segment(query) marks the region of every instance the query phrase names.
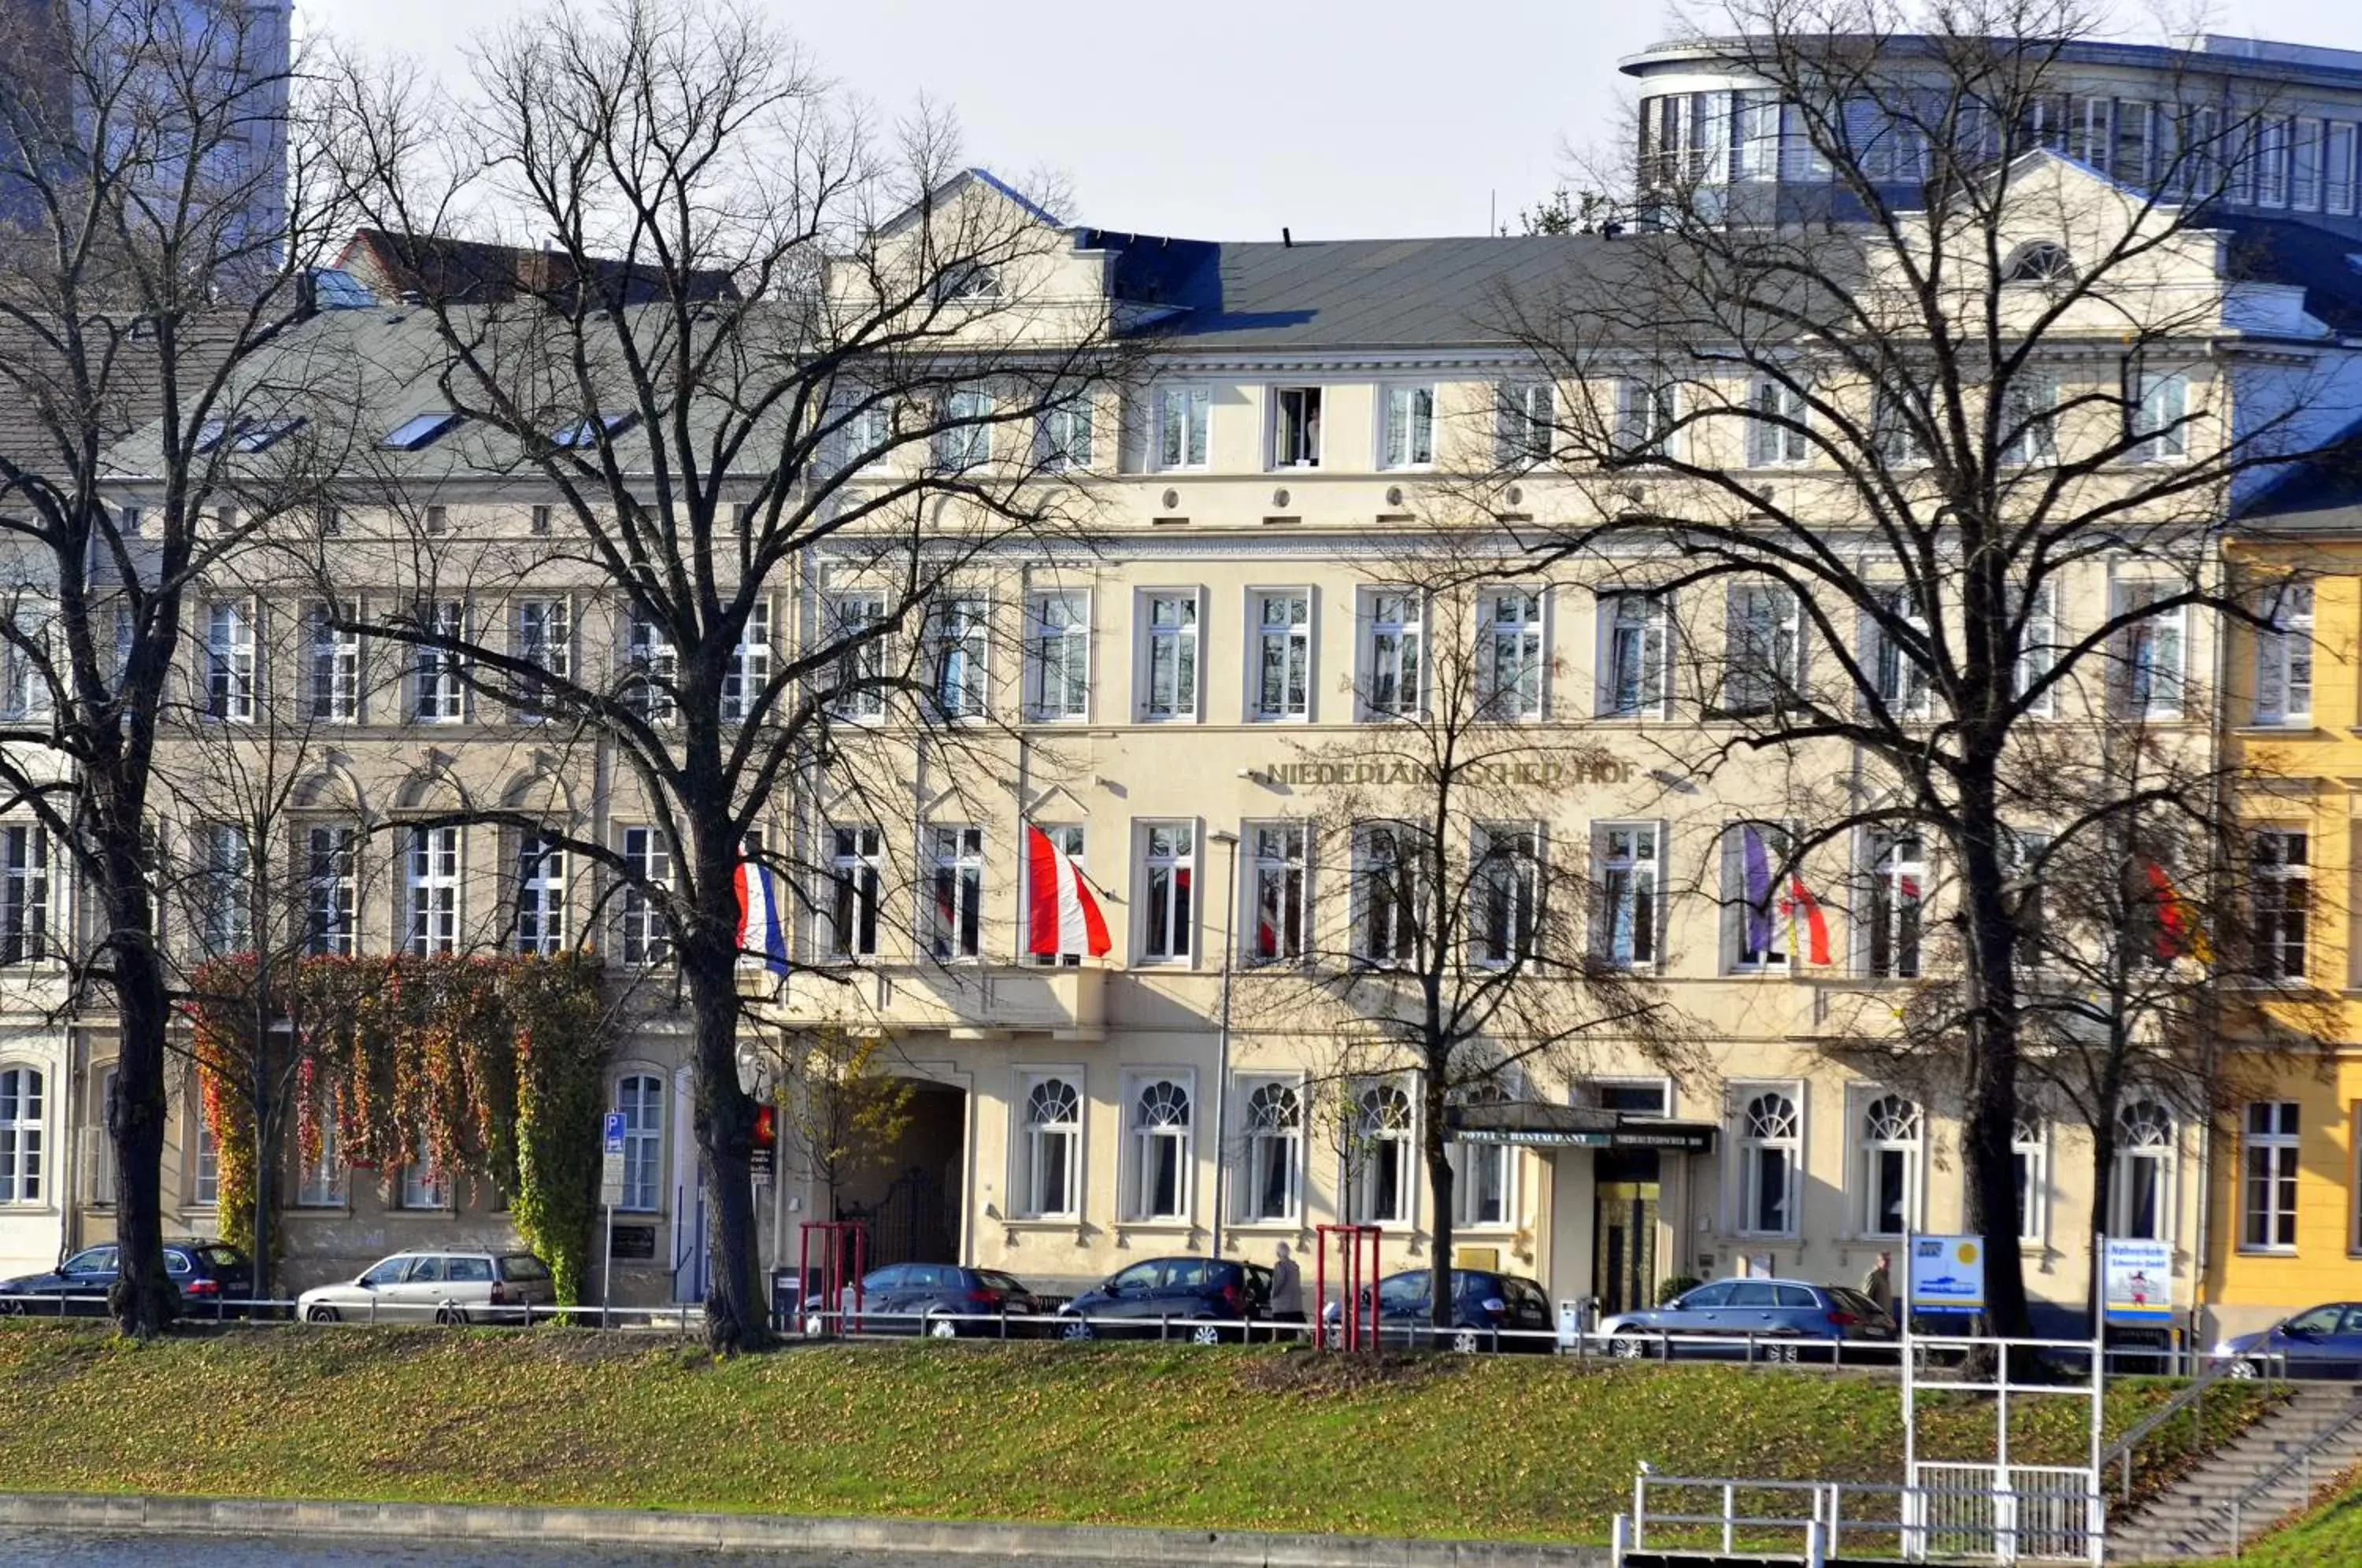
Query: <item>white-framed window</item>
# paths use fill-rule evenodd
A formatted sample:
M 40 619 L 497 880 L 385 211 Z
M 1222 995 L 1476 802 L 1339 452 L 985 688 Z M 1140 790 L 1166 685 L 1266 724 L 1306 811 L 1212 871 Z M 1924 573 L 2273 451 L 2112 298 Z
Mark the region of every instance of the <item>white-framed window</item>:
M 1899 1237 L 1916 1226 L 1923 1121 L 1920 1107 L 1904 1097 L 1891 1093 L 1878 1095 L 1864 1105 L 1858 1132 L 1857 1164 L 1860 1232 L 1867 1237 Z
M 519 837 L 517 860 L 514 948 L 520 954 L 556 955 L 567 945 L 568 852 L 554 835 L 529 832 Z
M 1518 1164 L 1515 1149 L 1496 1143 L 1470 1143 L 1454 1140 L 1447 1147 L 1448 1159 L 1454 1173 L 1453 1207 L 1455 1226 L 1462 1228 L 1491 1228 L 1512 1225 L 1516 1219 L 1514 1183 Z M 1502 1084 L 1488 1082 L 1465 1088 L 1455 1095 L 1456 1103 L 1466 1106 L 1507 1103 L 1512 1097 Z
M 2116 1157 L 2110 1198 L 2110 1235 L 2126 1239 L 2168 1240 L 2171 1238 L 2176 1135 L 2173 1121 L 2163 1106 L 2153 1100 L 2140 1099 L 2127 1103 L 2118 1112 Z
M 2356 208 L 2356 125 L 2332 121 L 2327 127 L 2323 144 L 2324 210 L 2335 215 L 2352 215 Z
M 2257 633 L 2254 723 L 2258 725 L 2308 726 L 2311 721 L 2313 678 L 2314 589 L 2311 584 L 2286 584 L 2274 591 L 2269 627 Z
M 891 466 L 896 441 L 894 394 L 866 389 L 843 398 L 837 438 L 842 466 L 850 473 L 872 473 Z
M 1914 411 L 1906 401 L 1882 389 L 1873 392 L 1871 436 L 1873 448 L 1880 462 L 1893 470 L 1926 467 L 1926 453 L 1919 438 L 1920 426 L 1914 422 Z
M 1021 1198 L 1017 1211 L 1030 1219 L 1060 1219 L 1079 1216 L 1083 1165 L 1081 1154 L 1083 1100 L 1077 1077 L 1063 1073 L 1030 1076 L 1024 1082 L 1021 1146 Z
M 1322 388 L 1313 387 L 1275 387 L 1271 392 L 1271 422 L 1268 435 L 1271 469 L 1318 468 L 1321 460 Z
M 1245 835 L 1251 858 L 1250 868 L 1251 926 L 1246 957 L 1250 964 L 1262 965 L 1298 962 L 1307 955 L 1311 940 L 1309 900 L 1310 884 L 1309 826 L 1302 822 L 1269 822 L 1247 824 Z
M 1396 384 L 1385 387 L 1382 396 L 1381 466 L 1392 469 L 1427 468 L 1435 461 L 1435 388 L 1430 384 Z
M 351 624 L 358 620 L 358 606 L 348 602 L 340 607 L 319 602 L 308 611 L 310 695 L 310 715 L 320 723 L 351 723 L 359 717 L 361 680 L 361 638 Z
M 1504 466 L 1545 465 L 1552 460 L 1556 444 L 1556 387 L 1550 381 L 1507 382 L 1497 389 L 1496 436 L 1498 459 Z
M 190 1204 L 194 1207 L 216 1207 L 219 1199 L 219 1150 L 217 1139 L 201 1104 L 193 1107 L 193 1136 L 192 1155 Z
M 1803 1128 L 1796 1096 L 1784 1088 L 1740 1090 L 1739 1133 L 1738 1232 L 1745 1235 L 1792 1236 L 1797 1233 Z
M 829 958 L 848 959 L 875 956 L 878 950 L 878 916 L 883 872 L 882 831 L 872 824 L 834 825 L 827 828 L 827 886 L 823 906 L 822 950 Z
M 1860 922 L 1862 972 L 1871 977 L 1907 978 L 1919 975 L 1927 874 L 1923 836 L 1914 829 L 1874 829 L 1862 834 L 1864 909 Z
M 1142 836 L 1142 958 L 1149 961 L 1187 961 L 1193 952 L 1195 826 L 1186 822 L 1143 823 Z
M 17 823 L 0 826 L 0 966 L 37 962 L 47 956 L 47 935 L 50 911 L 50 861 L 47 832 L 37 824 Z
M 1660 718 L 1666 716 L 1672 685 L 1671 607 L 1666 595 L 1652 592 L 1621 591 L 1601 595 L 1597 602 L 1599 635 L 1597 715 L 1606 719 Z
M 2112 686 L 2115 712 L 2125 717 L 2178 718 L 2182 714 L 2187 685 L 2186 604 L 2180 602 L 2151 609 L 2181 591 L 2176 583 L 2133 581 L 2115 584 L 2115 615 L 2139 617 L 2125 624 L 2116 634 Z
M 1647 969 L 1658 964 L 1661 904 L 1660 827 L 1654 823 L 1594 824 L 1592 880 L 1597 895 L 1593 955 L 1599 963 L 1616 969 Z
M 2021 370 L 2003 390 L 1996 437 L 2002 462 L 2026 467 L 2052 465 L 2058 461 L 2057 429 L 2058 381 L 2046 374 Z
M 624 828 L 621 847 L 626 876 L 620 889 L 619 916 L 623 963 L 629 966 L 658 966 L 670 961 L 669 929 L 661 903 L 673 886 L 672 851 L 661 830 L 652 825 Z
M 1128 1099 L 1127 1116 L 1131 1151 L 1128 1219 L 1143 1222 L 1185 1220 L 1189 1215 L 1192 1169 L 1192 1099 L 1189 1083 L 1178 1076 L 1151 1076 L 1132 1082 Z
M 1353 952 L 1363 964 L 1392 967 L 1416 959 L 1423 911 L 1420 898 L 1425 880 L 1421 834 L 1410 823 L 1379 822 L 1357 826 L 1353 852 L 1356 908 Z
M 1616 421 L 1613 447 L 1620 456 L 1630 458 L 1668 455 L 1678 408 L 1678 391 L 1673 384 L 1625 376 L 1616 381 Z
M 982 598 L 963 596 L 949 600 L 938 608 L 932 619 L 933 640 L 933 691 L 943 715 L 955 720 L 982 717 L 988 709 L 988 643 L 990 624 L 990 603 Z
M 447 1174 L 436 1167 L 431 1149 L 423 1136 L 413 1158 L 403 1166 L 398 1195 L 399 1207 L 404 1209 L 438 1210 L 451 1208 L 451 1195 Z
M 674 716 L 676 709 L 677 651 L 664 630 L 645 609 L 635 604 L 628 609 L 626 618 L 627 705 L 637 716 L 652 723 L 668 723 Z
M 518 657 L 559 681 L 570 678 L 571 626 L 570 605 L 565 598 L 532 598 L 515 602 L 515 646 Z M 529 680 L 518 683 L 531 690 Z
M 724 723 L 745 723 L 753 716 L 772 678 L 773 657 L 771 602 L 760 596 L 753 601 L 723 675 L 720 698 L 721 716 Z
M 256 688 L 255 627 L 252 605 L 242 598 L 213 601 L 206 610 L 206 716 L 228 723 L 251 723 L 255 715 Z
M 1362 1086 L 1355 1094 L 1348 1133 L 1348 1196 L 1350 1222 L 1363 1224 L 1402 1224 L 1410 1220 L 1415 1189 L 1413 1156 L 1414 1113 L 1407 1094 L 1393 1082 Z
M 939 962 L 975 958 L 980 955 L 982 889 L 984 868 L 983 829 L 975 825 L 925 827 L 928 851 L 928 894 L 922 937 L 925 952 Z
M 2301 980 L 2307 970 L 2310 878 L 2309 835 L 2301 829 L 2270 829 L 2253 834 L 2250 845 L 2250 891 L 2251 964 L 2254 975 L 2268 980 Z
M 1242 1165 L 1236 1185 L 1238 1220 L 1247 1222 L 1293 1221 L 1301 1213 L 1305 1119 L 1301 1088 L 1294 1079 L 1246 1078 L 1239 1083 L 1244 1110 L 1242 1145 Z
M 309 1156 L 301 1156 L 296 1192 L 296 1205 L 307 1208 L 343 1208 L 348 1202 L 348 1169 L 339 1146 L 337 1113 L 331 1097 L 318 1094 L 312 1117 L 316 1143 Z
M 1862 661 L 1879 703 L 1890 716 L 1913 717 L 1925 715 L 1932 702 L 1927 662 L 1930 624 L 1914 591 L 1904 584 L 1873 586 L 1874 611 L 1866 610 L 1861 616 Z M 1898 635 L 1888 623 L 1893 622 L 1908 629 L 1908 635 Z M 1915 637 L 1919 646 L 1915 653 L 1910 645 Z
M 2044 1122 L 2021 1116 L 2014 1121 L 2012 1149 L 2017 1235 L 2021 1242 L 2040 1242 L 2046 1234 L 2049 1197 L 2047 1147 Z
M 1304 590 L 1258 591 L 1251 596 L 1253 624 L 1253 719 L 1263 722 L 1306 718 L 1309 715 L 1313 656 L 1310 592 Z
M 1157 388 L 1153 394 L 1154 436 L 1153 468 L 1164 470 L 1203 469 L 1208 464 L 1211 389 L 1202 384 L 1177 384 Z
M 1809 409 L 1801 389 L 1772 378 L 1759 378 L 1752 388 L 1749 405 L 1753 414 L 1749 423 L 1749 458 L 1750 467 L 1762 468 L 1801 465 L 1810 459 Z
M 23 638 L 29 647 L 11 639 L 0 652 L 0 675 L 5 675 L 5 694 L 0 696 L 0 704 L 11 719 L 29 719 L 48 714 L 52 710 L 51 687 L 49 670 L 53 645 L 49 629 L 55 620 L 54 606 L 28 598 L 15 602 L 10 616 L 16 636 Z
M 419 723 L 457 723 L 466 715 L 466 694 L 460 654 L 453 647 L 421 646 L 415 649 L 413 717 Z M 429 635 L 456 641 L 466 638 L 468 628 L 467 604 L 461 600 L 444 600 L 420 607 L 421 628 Z
M 2128 439 L 2135 443 L 2129 454 L 2132 460 L 2151 462 L 2179 460 L 2188 455 L 2190 428 L 2189 411 L 2189 377 L 2185 371 L 2155 370 L 2136 362 L 2127 368 L 2125 395 Z
M 1536 588 L 1502 586 L 1479 591 L 1477 697 L 1480 714 L 1489 719 L 1507 721 L 1540 720 L 1544 714 L 1546 658 L 1543 593 Z
M 308 954 L 349 956 L 357 951 L 359 831 L 348 824 L 318 823 L 307 826 L 304 831 L 306 908 L 305 949 Z
M 1545 852 L 1543 828 L 1539 822 L 1482 823 L 1473 829 L 1472 883 L 1471 939 L 1476 962 L 1491 966 L 1507 966 L 1531 956 L 1540 919 Z
M 1036 468 L 1043 473 L 1065 473 L 1088 470 L 1094 463 L 1093 406 L 1087 397 L 1077 396 L 1043 410 L 1037 420 L 1034 450 Z
M 2299 1184 L 2299 1104 L 2294 1101 L 2252 1101 L 2245 1107 L 2242 1121 L 2241 1170 L 2242 1201 L 2241 1249 L 2247 1251 L 2295 1252 L 2297 1240 L 2296 1223 Z
M 460 829 L 456 826 L 417 826 L 408 830 L 405 863 L 406 948 L 415 957 L 456 954 L 458 946 L 458 905 L 460 887 Z
M 1085 873 L 1086 828 L 1080 824 L 1033 823 L 1066 857 L 1078 873 Z M 1081 954 L 1043 954 L 1028 952 L 1027 960 L 1036 967 L 1079 967 L 1082 961 Z M 1025 906 L 1026 928 L 1030 933 L 1031 909 L 1030 900 Z M 1021 885 L 1021 898 L 1031 900 L 1026 889 Z
M 1029 593 L 1026 602 L 1026 701 L 1028 717 L 1034 722 L 1086 721 L 1089 716 L 1091 629 L 1089 594 L 1077 591 L 1049 591 Z
M 1373 719 L 1415 717 L 1423 711 L 1425 622 L 1423 595 L 1407 589 L 1377 588 L 1363 590 L 1364 640 L 1363 694 L 1363 715 Z
M 2015 666 L 2015 690 L 2021 693 L 2033 691 L 2055 671 L 2062 646 L 2058 616 L 2059 591 L 2057 581 L 2045 581 L 2033 587 L 2020 626 L 2020 648 Z M 2047 716 L 2056 711 L 2056 688 L 2044 686 L 2027 705 L 2026 712 L 2035 716 Z
M 941 423 L 933 441 L 935 467 L 957 474 L 987 465 L 991 457 L 993 399 L 989 392 L 973 387 L 953 390 L 944 398 L 940 411 Z
M 1145 593 L 1142 617 L 1143 657 L 1139 707 L 1142 718 L 1153 721 L 1195 719 L 1198 712 L 1199 664 L 1198 656 L 1199 595 L 1193 590 Z
M 1804 644 L 1801 612 L 1795 594 L 1783 584 L 1746 583 L 1732 586 L 1727 599 L 1725 667 L 1721 701 L 1725 712 L 1738 715 L 1766 713 L 1793 702 L 1803 688 Z
M 1727 973 L 1753 974 L 1787 970 L 1791 933 L 1780 873 L 1794 844 L 1793 829 L 1785 823 L 1755 822 L 1730 824 L 1723 833 L 1721 857 L 1723 950 Z
M 665 1095 L 664 1078 L 655 1074 L 632 1074 L 622 1077 L 616 1086 L 614 1107 L 624 1117 L 624 1181 L 619 1210 L 651 1213 L 661 1209 L 661 1165 Z
M 249 837 L 244 824 L 219 822 L 201 824 L 196 834 L 200 859 L 198 881 L 200 900 L 196 924 L 205 952 L 219 955 L 247 951 L 252 944 L 252 871 Z
M 46 1099 L 44 1073 L 32 1066 L 17 1066 L 0 1068 L 0 1204 L 40 1204 L 46 1198 Z
M 864 635 L 885 619 L 885 597 L 875 590 L 830 593 L 824 602 L 824 635 L 828 644 L 840 646 L 834 671 L 836 687 L 831 706 L 838 717 L 857 720 L 881 719 L 888 704 L 884 680 L 887 666 L 886 635 Z

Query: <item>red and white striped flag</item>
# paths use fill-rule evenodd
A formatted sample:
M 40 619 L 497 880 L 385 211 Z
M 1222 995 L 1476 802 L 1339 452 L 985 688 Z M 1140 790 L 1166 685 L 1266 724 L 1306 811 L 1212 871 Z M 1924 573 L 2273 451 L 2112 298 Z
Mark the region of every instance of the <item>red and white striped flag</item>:
M 1097 899 L 1070 857 L 1038 826 L 1026 825 L 1029 954 L 1041 956 L 1104 955 L 1113 945 Z

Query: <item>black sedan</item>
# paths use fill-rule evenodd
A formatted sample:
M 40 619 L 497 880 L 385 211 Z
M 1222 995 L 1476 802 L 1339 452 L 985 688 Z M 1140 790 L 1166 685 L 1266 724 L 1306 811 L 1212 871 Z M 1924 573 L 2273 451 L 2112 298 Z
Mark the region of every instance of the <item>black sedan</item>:
M 1030 1288 L 1011 1275 L 1000 1271 L 915 1262 L 874 1270 L 863 1278 L 858 1297 L 848 1287 L 840 1307 L 849 1328 L 856 1322 L 861 1333 L 910 1333 L 942 1339 L 962 1336 L 1001 1336 L 1000 1316 L 1029 1317 L 1043 1309 Z M 1010 1335 L 1039 1332 L 1038 1324 L 1009 1325 Z M 808 1301 L 808 1314 L 820 1304 L 817 1297 Z
M 1525 1276 L 1482 1270 L 1451 1270 L 1452 1302 L 1446 1329 L 1433 1326 L 1432 1271 L 1424 1269 L 1400 1272 L 1382 1279 L 1376 1288 L 1381 1342 L 1398 1344 L 1441 1345 L 1462 1353 L 1485 1350 L 1548 1352 L 1556 1348 L 1554 1323 L 1547 1296 L 1539 1283 Z M 1341 1303 L 1331 1300 L 1323 1310 L 1331 1336 L 1341 1332 Z M 1362 1300 L 1363 1322 L 1366 1324 L 1370 1298 L 1365 1288 Z
M 0 1281 L 0 1311 L 17 1314 L 104 1315 L 108 1293 L 118 1274 L 118 1248 L 105 1242 L 74 1253 L 50 1272 Z M 254 1276 L 250 1262 L 237 1248 L 212 1240 L 167 1242 L 163 1249 L 168 1275 L 180 1292 L 182 1314 L 200 1318 L 225 1310 L 223 1304 L 250 1300 Z
M 1272 1275 L 1267 1268 L 1227 1259 L 1181 1256 L 1148 1260 L 1125 1268 L 1059 1309 L 1061 1337 L 1073 1340 L 1109 1337 L 1176 1337 L 1205 1345 L 1241 1339 L 1243 1331 L 1236 1324 L 1268 1314 Z

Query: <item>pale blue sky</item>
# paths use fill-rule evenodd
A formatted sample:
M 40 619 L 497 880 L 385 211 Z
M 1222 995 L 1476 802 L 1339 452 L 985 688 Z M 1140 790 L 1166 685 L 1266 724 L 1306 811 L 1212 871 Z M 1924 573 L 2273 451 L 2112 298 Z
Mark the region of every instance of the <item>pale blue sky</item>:
M 843 84 L 889 112 L 925 94 L 958 111 L 974 160 L 1014 175 L 1052 170 L 1076 194 L 1068 218 L 1109 226 L 1211 238 L 1276 238 L 1283 224 L 1302 239 L 1484 232 L 1496 198 L 1504 220 L 1559 182 L 1564 145 L 1595 146 L 1612 133 L 1631 83 L 1614 63 L 1668 31 L 1663 0 L 1172 0 L 1151 6 L 1104 0 L 767 0 L 771 10 Z M 521 0 L 297 0 L 302 17 L 372 49 L 412 51 L 435 69 L 457 70 L 467 34 Z M 2213 8 L 2209 30 L 2362 50 L 2362 5 L 2351 0 L 2234 0 Z

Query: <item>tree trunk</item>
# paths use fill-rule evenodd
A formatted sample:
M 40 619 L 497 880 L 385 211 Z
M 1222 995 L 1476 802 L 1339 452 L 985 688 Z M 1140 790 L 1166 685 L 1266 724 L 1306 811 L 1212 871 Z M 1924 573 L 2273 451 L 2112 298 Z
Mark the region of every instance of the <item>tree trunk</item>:
M 708 1242 L 712 1276 L 705 1301 L 707 1343 L 716 1353 L 759 1348 L 770 1339 L 759 1278 L 750 1170 L 754 1099 L 739 1087 L 737 1060 L 739 1009 L 734 951 L 707 938 L 687 937 L 679 950 L 684 985 L 689 992 L 695 1033 L 696 1089 L 694 1125 L 701 1154 L 701 1174 L 709 1208 Z
M 143 936 L 116 943 L 112 952 L 119 1031 L 118 1061 L 105 1115 L 116 1163 L 116 1207 L 119 1272 L 109 1296 L 109 1309 L 122 1334 L 146 1338 L 163 1332 L 177 1314 L 178 1296 L 168 1276 L 163 1260 L 160 1175 L 167 1103 L 165 1077 L 168 999 L 161 966 Z M 134 893 L 140 931 L 145 932 L 144 893 Z M 118 933 L 129 924 L 118 917 Z
M 1431 1203 L 1430 1233 L 1432 1238 L 1430 1324 L 1438 1330 L 1451 1329 L 1455 1304 L 1451 1264 L 1456 1175 L 1451 1164 L 1445 1122 L 1446 1102 L 1441 1072 L 1431 1070 L 1422 1075 L 1421 1143 Z
M 2008 1338 L 2028 1334 L 2030 1319 L 2019 1251 L 2014 1144 L 2017 1106 L 2018 1038 L 2015 1015 L 2015 938 L 2001 853 L 2002 831 L 1988 779 L 1981 791 L 1971 787 L 1962 813 L 1971 829 L 1963 849 L 1965 890 L 1962 911 L 1968 1005 L 1962 1141 L 1968 1231 L 1982 1239 L 1985 1257 L 1985 1316 L 1991 1332 Z

